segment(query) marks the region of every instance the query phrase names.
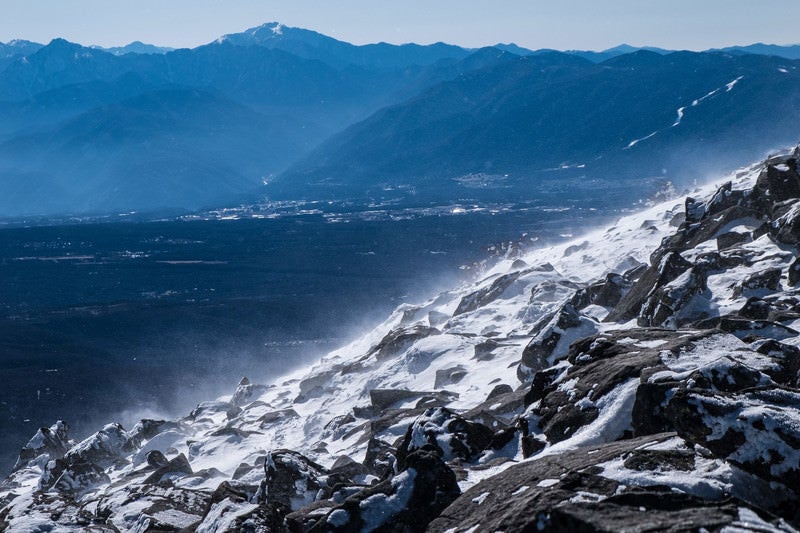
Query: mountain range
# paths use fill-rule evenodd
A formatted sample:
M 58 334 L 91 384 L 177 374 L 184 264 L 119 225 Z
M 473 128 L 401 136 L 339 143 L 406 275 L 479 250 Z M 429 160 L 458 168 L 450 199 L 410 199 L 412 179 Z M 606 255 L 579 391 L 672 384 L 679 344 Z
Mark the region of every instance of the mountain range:
M 71 437 L 69 421 L 59 420 L 38 429 L 21 449 L 12 473 L 0 485 L 0 529 L 10 533 L 37 531 L 360 532 L 590 531 L 645 531 L 796 532 L 800 524 L 800 348 L 798 289 L 800 282 L 800 172 L 800 148 L 771 157 L 681 197 L 674 197 L 567 242 L 536 249 L 513 249 L 475 278 L 421 303 L 400 305 L 382 324 L 314 363 L 264 385 L 243 378 L 232 393 L 200 404 L 177 419 L 144 418 L 130 428 L 111 422 L 79 442 Z
M 429 45 L 349 44 L 312 31 L 270 23 L 191 49 L 172 50 L 139 43 L 106 50 L 57 39 L 46 45 L 17 40 L 0 46 L 0 216 L 96 214 L 136 211 L 166 213 L 274 199 L 372 199 L 379 197 L 414 203 L 460 198 L 482 201 L 541 195 L 558 184 L 600 182 L 617 189 L 622 202 L 646 193 L 646 186 L 631 188 L 628 181 L 654 178 L 685 182 L 704 178 L 708 169 L 732 168 L 766 150 L 795 141 L 797 67 L 794 47 L 753 46 L 697 53 L 620 46 L 602 52 L 529 50 L 511 44 L 475 50 L 439 43 Z M 728 165 L 701 166 L 700 162 L 708 151 L 719 155 Z
M 771 148 L 796 141 L 800 90 L 800 68 L 792 61 L 772 56 L 679 52 L 664 54 L 640 50 L 597 63 L 570 54 L 549 52 L 520 57 L 508 54 L 495 65 L 465 73 L 458 78 L 438 84 L 407 101 L 383 109 L 332 138 L 276 180 L 288 197 L 303 194 L 345 196 L 379 194 L 382 189 L 413 188 L 415 194 L 445 197 L 511 197 L 576 176 L 613 183 L 626 178 L 662 177 L 683 184 L 706 178 L 708 171 L 731 170 Z

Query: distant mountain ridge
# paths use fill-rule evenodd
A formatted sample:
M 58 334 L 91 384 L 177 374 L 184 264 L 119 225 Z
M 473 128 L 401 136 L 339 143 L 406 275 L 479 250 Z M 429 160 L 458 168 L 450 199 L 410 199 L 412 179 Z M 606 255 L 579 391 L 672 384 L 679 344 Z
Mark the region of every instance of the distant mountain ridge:
M 239 33 L 222 36 L 217 42 L 228 43 L 240 46 L 259 46 L 284 50 L 307 59 L 319 59 L 335 66 L 346 65 L 379 68 L 396 68 L 406 65 L 430 65 L 442 59 L 463 59 L 472 52 L 462 47 L 440 43 L 429 45 L 408 44 L 396 45 L 381 43 L 362 45 L 355 45 L 332 38 L 310 30 L 289 27 L 277 22 L 271 22 Z
M 800 63 L 772 56 L 679 52 L 665 55 L 641 50 L 597 64 L 567 53 L 543 52 L 474 71 L 431 88 L 411 100 L 383 110 L 338 134 L 272 183 L 277 196 L 309 193 L 334 197 L 382 195 L 381 190 L 409 190 L 415 195 L 485 199 L 528 194 L 536 184 L 578 177 L 611 181 L 631 177 L 659 177 L 685 182 L 704 178 L 707 151 L 723 155 L 714 164 L 730 170 L 753 156 L 753 150 L 763 151 L 797 140 L 800 96 Z
M 295 55 L 278 47 L 236 45 L 232 37 L 192 49 L 183 49 L 165 53 L 128 53 L 119 55 L 58 39 L 26 56 L 13 58 L 0 77 L 0 215 L 95 212 L 106 210 L 191 209 L 220 205 L 261 186 L 264 180 L 298 159 L 325 138 L 383 106 L 408 98 L 426 87 L 452 77 L 492 59 L 491 54 L 470 59 L 470 53 L 455 47 L 434 47 L 435 64 L 426 66 L 415 63 L 428 47 L 411 46 L 400 53 L 390 44 L 371 51 L 373 58 L 385 52 L 392 59 L 377 66 L 361 66 L 334 58 L 328 61 Z M 195 94 L 204 94 L 209 105 L 184 106 L 174 95 L 183 94 L 192 103 Z M 211 142 L 209 132 L 217 132 L 216 142 Z M 442 56 L 457 51 L 455 58 Z M 151 112 L 154 101 L 159 113 Z M 137 191 L 149 191 L 149 198 Z
M 658 174 L 644 147 L 677 149 L 691 121 L 705 120 L 709 127 L 694 125 L 693 142 L 708 143 L 720 123 L 731 124 L 729 131 L 755 125 L 754 137 L 768 121 L 779 124 L 751 145 L 753 152 L 774 141 L 789 142 L 796 65 L 773 54 L 792 54 L 795 48 L 756 45 L 726 52 L 690 56 L 623 45 L 600 52 L 529 50 L 510 44 L 476 50 L 440 43 L 430 45 L 350 44 L 319 33 L 272 22 L 190 49 L 173 50 L 137 42 L 114 48 L 87 47 L 58 38 L 46 45 L 19 40 L 0 45 L 0 217 L 156 209 L 194 210 L 269 194 L 309 197 L 332 194 L 347 173 L 351 191 L 381 190 L 399 176 L 416 176 L 400 184 L 431 189 L 444 176 L 439 196 L 467 191 L 502 199 L 523 168 L 608 171 L 618 164 L 644 165 L 650 174 Z M 674 95 L 635 78 L 687 57 L 727 57 L 728 64 L 702 82 L 689 71 L 685 90 Z M 718 103 L 742 93 L 719 88 L 744 74 L 740 89 L 758 80 L 758 103 L 773 100 L 768 114 L 739 100 L 736 117 Z M 634 104 L 613 112 L 614 94 L 624 94 Z M 669 130 L 681 107 L 688 115 L 682 127 Z M 640 96 L 631 88 L 613 92 L 622 81 L 647 93 Z M 637 141 L 621 158 L 607 155 Z M 690 106 L 695 98 L 715 105 Z M 151 198 L 132 191 L 151 190 Z M 702 115 L 708 107 L 719 114 Z M 265 180 L 275 185 L 264 190 Z
M 174 48 L 157 46 L 155 45 L 143 43 L 140 41 L 134 41 L 124 46 L 107 48 L 103 47 L 95 46 L 91 48 L 96 48 L 116 55 L 135 54 L 163 54 L 175 50 Z

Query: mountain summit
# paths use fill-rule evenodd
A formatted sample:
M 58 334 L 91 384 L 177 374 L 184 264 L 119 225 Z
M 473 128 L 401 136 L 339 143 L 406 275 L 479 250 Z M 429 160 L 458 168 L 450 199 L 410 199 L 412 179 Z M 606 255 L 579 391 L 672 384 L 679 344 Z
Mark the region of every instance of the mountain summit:
M 422 66 L 431 65 L 443 59 L 462 59 L 469 55 L 471 51 L 460 47 L 441 43 L 426 45 L 411 44 L 395 45 L 384 43 L 361 45 L 355 45 L 332 38 L 310 30 L 286 26 L 277 22 L 271 22 L 239 33 L 225 35 L 217 41 L 221 43 L 229 43 L 239 46 L 258 46 L 283 50 L 303 58 L 321 60 L 336 66 L 353 65 L 366 68 L 392 69 L 412 65 Z
M 201 403 L 183 419 L 142 420 L 129 430 L 112 422 L 81 442 L 72 441 L 66 421 L 41 428 L 23 448 L 13 472 L 0 486 L 0 529 L 11 532 L 89 528 L 100 531 L 192 530 L 221 531 L 602 531 L 669 530 L 677 524 L 688 530 L 796 532 L 800 499 L 800 341 L 797 287 L 800 282 L 800 180 L 800 149 L 777 155 L 684 197 L 670 199 L 570 242 L 528 251 L 514 250 L 478 278 L 419 305 L 402 305 L 380 326 L 307 368 L 262 386 L 243 378 L 232 395 Z

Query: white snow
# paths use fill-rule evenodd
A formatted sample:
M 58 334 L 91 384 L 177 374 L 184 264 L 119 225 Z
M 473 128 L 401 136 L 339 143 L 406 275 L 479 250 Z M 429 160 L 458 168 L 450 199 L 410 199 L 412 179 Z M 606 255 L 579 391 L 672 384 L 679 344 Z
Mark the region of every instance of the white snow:
M 361 532 L 368 533 L 378 528 L 393 516 L 405 508 L 412 494 L 416 472 L 412 467 L 392 478 L 391 484 L 396 492 L 390 495 L 376 494 L 360 502 L 359 506 L 364 526 Z
M 739 76 L 739 77 L 727 84 L 726 85 L 726 92 L 730 92 L 738 82 L 744 78 L 744 76 Z
M 636 139 L 630 142 L 624 149 L 628 149 L 632 148 L 636 145 L 641 142 L 649 139 L 656 135 L 659 131 L 655 131 L 644 137 Z
M 483 492 L 478 496 L 472 499 L 472 502 L 477 503 L 475 504 L 481 505 L 488 497 L 491 493 L 489 492 Z
M 672 127 L 678 126 L 681 122 L 684 116 L 684 111 L 686 108 L 685 106 L 683 107 L 678 108 L 677 113 L 677 117 L 675 121 L 672 125 Z

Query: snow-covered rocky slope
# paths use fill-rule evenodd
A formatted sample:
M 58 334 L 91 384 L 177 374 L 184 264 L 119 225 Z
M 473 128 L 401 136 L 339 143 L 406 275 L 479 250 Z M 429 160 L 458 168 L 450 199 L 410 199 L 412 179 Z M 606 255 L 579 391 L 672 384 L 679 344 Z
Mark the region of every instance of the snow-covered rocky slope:
M 800 526 L 800 288 L 800 259 L 800 178 L 796 151 L 777 156 L 682 198 L 662 203 L 574 241 L 508 258 L 493 266 L 481 281 L 446 292 L 419 306 L 402 306 L 373 332 L 322 358 L 319 363 L 266 386 L 243 381 L 231 396 L 199 404 L 188 416 L 175 420 L 144 420 L 130 429 L 111 423 L 81 443 L 71 441 L 64 421 L 40 430 L 23 449 L 14 471 L 0 486 L 0 530 L 15 531 L 362 531 L 638 531 L 642 530 L 791 531 Z

